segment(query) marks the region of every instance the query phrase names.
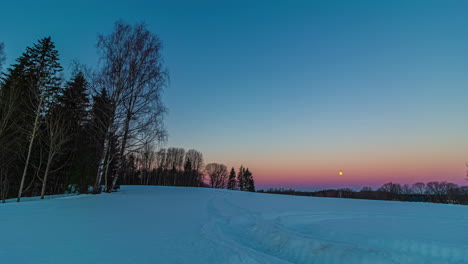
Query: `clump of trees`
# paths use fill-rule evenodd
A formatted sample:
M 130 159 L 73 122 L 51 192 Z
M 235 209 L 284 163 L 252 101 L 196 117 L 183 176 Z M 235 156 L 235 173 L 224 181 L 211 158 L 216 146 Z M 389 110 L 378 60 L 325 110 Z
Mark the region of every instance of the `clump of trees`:
M 96 70 L 86 70 L 85 67 L 76 66 L 70 79 L 66 81 L 59 58 L 59 53 L 51 37 L 43 38 L 29 48 L 1 75 L 0 88 L 0 200 L 16 197 L 19 202 L 21 197 L 63 193 L 74 189 L 84 192 L 92 191 L 97 194 L 103 190 L 111 192 L 116 186 L 120 178 L 124 182 L 128 178 L 135 155 L 166 139 L 166 132 L 163 125 L 163 119 L 166 111 L 161 99 L 161 93 L 167 82 L 167 75 L 161 56 L 162 45 L 158 37 L 147 30 L 144 24 L 129 25 L 120 21 L 115 23 L 114 31 L 110 34 L 99 36 L 97 47 L 100 55 L 100 64 Z M 5 59 L 2 43 L 0 45 L 0 72 Z
M 23 196 L 41 196 L 71 192 L 89 193 L 112 192 L 121 184 L 188 186 L 238 189 L 248 191 L 255 191 L 252 173 L 242 167 L 237 175 L 233 170 L 228 178 L 226 165 L 211 163 L 205 167 L 202 153 L 194 149 L 186 151 L 182 148 L 160 148 L 168 136 L 162 122 L 166 111 L 161 99 L 161 93 L 166 84 L 168 75 L 163 65 L 161 54 L 162 45 L 158 37 L 147 30 L 144 24 L 131 25 L 117 21 L 113 33 L 99 36 L 97 46 L 101 61 L 96 70 L 90 70 L 83 66 L 74 66 L 70 79 L 65 78 L 56 47 L 51 37 L 41 39 L 30 47 L 3 73 L 2 68 L 5 59 L 3 42 L 0 46 L 0 200 L 16 197 L 19 202 Z M 205 174 L 209 177 L 210 186 L 205 183 Z
M 144 148 L 131 155 L 126 165 L 126 170 L 125 177 L 120 180 L 121 184 L 128 185 L 152 185 L 175 186 L 182 186 L 205 187 L 204 178 L 204 163 L 203 154 L 195 149 L 191 149 L 186 152 L 184 148 L 160 148 L 158 151 L 153 145 L 149 145 Z
M 120 183 L 126 185 L 152 185 L 175 186 L 208 187 L 221 189 L 226 188 L 232 190 L 238 190 L 255 192 L 255 188 L 253 176 L 249 170 L 241 166 L 237 175 L 233 167 L 228 175 L 228 173 L 226 165 L 217 163 L 208 163 L 205 167 L 203 155 L 200 151 L 193 149 L 187 151 L 183 148 L 176 148 L 174 147 L 157 149 L 154 145 L 145 145 L 145 147 L 129 155 L 125 168 L 126 168 L 125 177 L 119 180 Z M 239 182 L 243 183 L 240 186 Z
M 225 165 L 216 163 L 211 163 L 206 165 L 206 171 L 209 177 L 210 185 L 213 188 L 226 188 L 232 190 L 237 190 L 244 191 L 255 192 L 255 186 L 253 176 L 249 169 L 245 169 L 242 165 L 239 169 L 237 176 L 234 168 L 231 168 L 229 174 Z
M 245 167 L 241 166 L 238 173 L 237 178 L 237 183 L 239 190 L 244 191 L 255 192 L 255 186 L 253 176 L 251 172 L 250 172 L 248 168 L 243 168 Z
M 407 184 L 402 185 L 397 183 L 389 182 L 374 190 L 372 187 L 363 187 L 359 192 L 348 188 L 323 190 L 314 192 L 300 192 L 289 189 L 270 189 L 265 191 L 261 190 L 261 192 L 307 196 L 328 197 L 347 198 L 402 201 L 419 202 L 447 203 L 456 204 L 468 204 L 468 186 L 459 186 L 453 183 L 442 181 L 433 181 L 428 183 L 418 182 L 411 185 Z

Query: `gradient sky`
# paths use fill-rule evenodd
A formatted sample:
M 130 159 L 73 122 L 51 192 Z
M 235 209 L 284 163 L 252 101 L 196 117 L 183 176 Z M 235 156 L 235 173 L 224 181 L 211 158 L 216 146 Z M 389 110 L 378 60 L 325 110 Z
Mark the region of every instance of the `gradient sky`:
M 388 181 L 407 183 L 418 181 L 444 180 L 465 184 L 465 163 L 468 159 L 468 1 L 394 1 L 145 1 L 141 0 L 109 1 L 16 1 L 3 1 L 0 22 L 0 40 L 5 43 L 9 64 L 27 47 L 43 36 L 52 35 L 61 54 L 62 63 L 66 68 L 74 59 L 91 66 L 96 65 L 97 57 L 95 46 L 97 34 L 111 32 L 114 20 L 121 19 L 129 23 L 145 21 L 150 30 L 158 34 L 164 44 L 163 54 L 171 79 L 163 97 L 169 109 L 166 124 L 170 136 L 167 146 L 195 148 L 203 152 L 208 162 L 218 162 L 237 167 L 242 164 L 252 169 L 258 186 L 377 186 Z M 345 175 L 337 175 L 341 169 Z

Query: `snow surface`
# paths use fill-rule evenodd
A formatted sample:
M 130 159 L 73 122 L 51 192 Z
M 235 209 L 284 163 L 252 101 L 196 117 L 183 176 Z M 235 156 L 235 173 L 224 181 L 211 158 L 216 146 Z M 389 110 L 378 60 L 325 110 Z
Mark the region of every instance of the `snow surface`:
M 110 194 L 71 196 L 40 201 L 0 204 L 0 263 L 163 263 L 337 263 L 351 264 L 356 263 L 438 263 L 468 263 L 468 206 L 433 204 L 289 196 L 196 188 L 124 186 L 119 192 Z

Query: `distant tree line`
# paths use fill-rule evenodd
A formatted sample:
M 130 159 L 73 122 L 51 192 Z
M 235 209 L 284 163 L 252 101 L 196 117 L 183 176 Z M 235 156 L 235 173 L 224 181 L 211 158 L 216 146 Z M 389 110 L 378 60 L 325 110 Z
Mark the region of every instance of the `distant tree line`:
M 226 165 L 217 163 L 204 164 L 203 154 L 195 149 L 191 149 L 187 151 L 183 148 L 160 148 L 158 151 L 153 145 L 146 145 L 144 148 L 129 156 L 126 166 L 126 172 L 120 183 L 126 185 L 152 185 L 175 186 L 209 187 L 214 188 L 247 191 L 255 192 L 255 186 L 253 176 L 249 169 L 241 166 L 237 175 L 233 167 L 228 175 Z
M 414 202 L 426 202 L 439 203 L 462 204 L 468 205 L 468 186 L 459 186 L 456 184 L 443 181 L 434 181 L 429 183 L 418 182 L 411 185 L 405 184 L 403 185 L 396 183 L 389 182 L 374 190 L 370 187 L 363 187 L 359 192 L 348 188 L 336 189 L 331 189 L 311 192 L 297 191 L 290 189 L 276 189 L 260 190 L 259 192 L 293 195 L 306 196 L 326 197 L 347 198 L 381 200 L 405 201 Z
M 121 183 L 131 185 L 154 185 L 177 186 L 204 186 L 204 176 L 203 172 L 204 164 L 202 153 L 193 149 L 186 151 L 182 148 L 162 148 L 156 151 L 149 146 L 139 152 L 135 157 L 131 155 L 131 165 L 126 167 L 132 171 L 128 173 L 128 177 L 124 178 Z

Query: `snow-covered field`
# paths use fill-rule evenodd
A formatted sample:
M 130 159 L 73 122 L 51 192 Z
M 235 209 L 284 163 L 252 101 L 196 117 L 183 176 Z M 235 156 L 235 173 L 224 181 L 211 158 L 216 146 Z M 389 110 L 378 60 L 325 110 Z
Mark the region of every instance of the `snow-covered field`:
M 40 201 L 0 204 L 0 263 L 100 263 L 315 263 L 325 264 L 330 263 L 422 263 L 468 263 L 468 206 L 324 198 L 301 197 L 194 188 L 123 186 L 120 192 L 110 194 L 71 196 Z

